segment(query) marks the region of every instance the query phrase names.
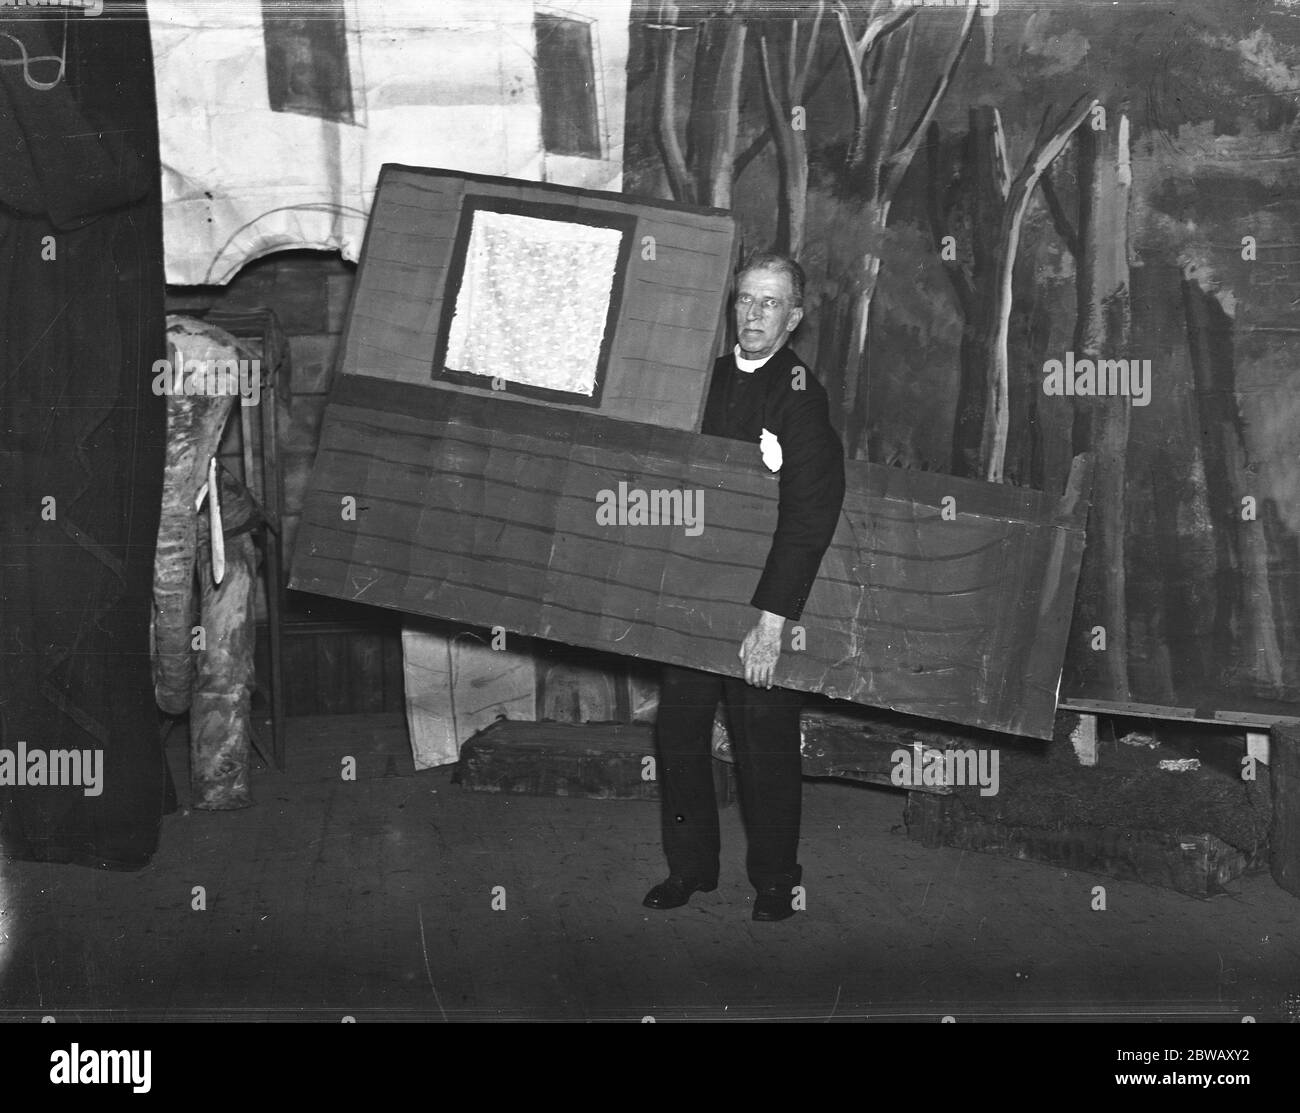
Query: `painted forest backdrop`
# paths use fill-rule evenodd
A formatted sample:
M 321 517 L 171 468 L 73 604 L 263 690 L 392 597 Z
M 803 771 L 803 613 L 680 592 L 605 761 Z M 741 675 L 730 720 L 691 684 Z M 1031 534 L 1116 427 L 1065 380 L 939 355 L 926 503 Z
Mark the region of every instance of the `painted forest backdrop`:
M 891 0 L 787 3 L 638 2 L 633 5 L 624 191 L 734 209 L 743 249 L 773 247 L 795 253 L 809 274 L 807 316 L 794 345 L 822 377 L 849 454 L 879 462 L 1061 491 L 1073 452 L 1088 449 L 1097 459 L 1089 539 L 1060 697 L 1264 715 L 1300 715 L 1300 118 L 1300 3 L 1256 0 L 1090 0 L 1068 5 L 1003 0 L 992 10 L 899 5 Z M 1123 397 L 1059 397 L 1044 393 L 1044 363 L 1074 356 L 1152 361 L 1149 405 Z

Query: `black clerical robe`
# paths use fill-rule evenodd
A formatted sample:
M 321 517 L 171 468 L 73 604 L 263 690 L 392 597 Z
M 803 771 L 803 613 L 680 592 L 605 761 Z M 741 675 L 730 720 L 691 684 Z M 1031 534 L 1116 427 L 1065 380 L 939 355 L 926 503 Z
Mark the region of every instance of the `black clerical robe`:
M 801 614 L 823 558 L 836 529 L 846 487 L 842 444 L 829 419 L 827 394 L 808 366 L 786 345 L 754 372 L 740 371 L 731 353 L 716 361 L 702 425 L 701 433 L 758 443 L 764 428 L 777 437 L 784 458 L 779 474 L 779 506 L 778 521 L 763 571 L 750 603 L 755 607 L 796 621 Z

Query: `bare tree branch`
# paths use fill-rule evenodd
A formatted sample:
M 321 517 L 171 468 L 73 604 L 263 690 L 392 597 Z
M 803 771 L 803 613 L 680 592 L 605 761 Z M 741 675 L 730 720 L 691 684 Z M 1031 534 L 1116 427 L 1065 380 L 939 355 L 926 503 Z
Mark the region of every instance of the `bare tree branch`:
M 762 83 L 777 155 L 780 181 L 778 200 L 777 239 L 778 249 L 797 257 L 802 249 L 806 222 L 808 165 L 806 140 L 803 128 L 794 128 L 793 114 L 799 107 L 798 49 L 798 20 L 789 24 L 789 51 L 769 52 L 768 23 L 762 25 L 759 42 Z M 784 56 L 785 70 L 779 73 L 778 61 Z M 819 18 L 814 23 L 814 32 L 819 28 Z
M 860 69 L 862 62 L 879 38 L 900 26 L 915 15 L 916 8 L 909 6 L 901 9 L 895 8 L 884 14 L 878 14 L 881 8 L 887 6 L 888 0 L 882 3 L 877 0 L 869 10 L 867 24 L 861 36 L 856 36 L 852 29 L 852 19 L 844 0 L 835 0 L 835 11 L 847 49 L 851 65 Z
M 895 191 L 905 175 L 924 134 L 953 78 L 971 38 L 978 7 L 972 4 L 968 6 L 962 30 L 950 53 L 944 70 L 932 89 L 927 101 L 909 133 L 885 165 L 887 176 L 885 193 L 888 197 Z
M 737 158 L 735 162 L 734 177 L 738 178 L 743 171 L 773 138 L 770 127 L 764 129 Z M 820 73 L 806 93 L 807 98 L 811 99 L 831 72 L 829 68 Z
M 738 0 L 728 4 L 725 14 L 716 18 L 716 41 L 711 43 L 706 53 L 710 70 L 701 86 L 706 92 L 706 101 L 692 104 L 692 119 L 696 127 L 694 153 L 697 197 L 700 203 L 722 208 L 731 208 L 734 179 L 735 147 L 740 128 L 740 92 L 749 14 L 753 0 Z M 698 71 L 700 57 L 697 51 L 696 65 Z
M 1000 237 L 997 280 L 995 290 L 997 313 L 990 363 L 982 458 L 985 479 L 992 482 L 1002 482 L 1009 427 L 1008 400 L 1008 338 L 1012 296 L 1012 279 L 1024 214 L 1039 178 L 1061 152 L 1071 136 L 1099 102 L 1085 94 L 1062 116 L 1053 129 L 1048 127 L 1050 107 L 1045 112 L 1034 146 L 1010 188 Z
M 776 91 L 768 52 L 766 31 L 760 32 L 759 47 L 762 81 L 767 102 L 775 127 L 780 125 L 776 122 L 781 120 L 783 115 L 783 107 Z
M 1018 201 L 1022 206 L 1027 205 L 1028 196 L 1038 179 L 1059 155 L 1073 133 L 1083 122 L 1099 101 L 1085 93 L 1068 110 L 1044 138 L 1045 127 L 1040 128 L 1039 138 L 1012 186 L 1008 198 L 1015 198 L 1018 188 L 1025 195 Z
M 786 71 L 788 79 L 786 90 L 787 94 L 791 101 L 795 101 L 795 82 L 798 69 L 798 50 L 799 22 L 797 17 L 791 19 L 790 31 L 789 56 L 786 65 Z
M 817 12 L 810 33 L 803 66 L 796 67 L 797 21 L 795 25 L 795 35 L 792 39 L 791 60 L 791 101 L 798 102 L 803 98 L 812 69 L 819 43 L 820 28 L 825 14 L 825 0 L 818 0 Z
M 888 201 L 892 196 L 885 191 L 887 156 L 892 149 L 906 95 L 906 78 L 910 71 L 918 23 L 910 21 L 888 37 L 878 41 L 864 61 L 869 100 L 864 106 L 863 130 L 854 135 L 848 154 L 847 166 L 856 171 L 860 183 L 874 196 Z
M 676 37 L 679 32 L 687 29 L 676 25 L 680 8 L 671 0 L 663 0 L 659 9 L 659 26 L 654 29 L 661 35 L 658 53 L 656 101 L 656 134 L 664 160 L 670 187 L 675 201 L 690 202 L 695 200 L 693 184 L 677 132 L 676 84 Z
M 882 5 L 874 2 L 870 10 L 866 27 L 860 37 L 854 33 L 851 16 L 844 0 L 835 0 L 834 11 L 840 31 L 853 90 L 854 134 L 861 135 L 867 106 L 867 97 L 863 72 L 863 63 L 881 37 L 900 27 L 915 14 L 916 9 L 912 7 L 891 10 L 884 14 L 877 14 Z
M 859 57 L 856 50 L 856 39 L 853 33 L 850 17 L 843 0 L 837 0 L 834 8 L 840 31 L 852 88 L 852 97 L 854 117 L 853 125 L 855 134 L 860 130 L 866 102 L 866 95 Z
M 803 102 L 815 95 L 832 71 L 830 67 L 821 70 L 809 88 L 808 83 L 820 41 L 819 33 L 825 10 L 825 0 L 819 0 L 817 13 L 809 40 L 804 65 L 796 78 L 792 78 L 790 99 L 792 104 Z M 735 160 L 733 179 L 738 177 L 774 137 L 769 126 L 763 130 Z
M 995 188 L 999 197 L 1005 202 L 1009 196 L 1012 178 L 1010 162 L 1000 112 L 995 107 L 992 111 L 992 136 Z

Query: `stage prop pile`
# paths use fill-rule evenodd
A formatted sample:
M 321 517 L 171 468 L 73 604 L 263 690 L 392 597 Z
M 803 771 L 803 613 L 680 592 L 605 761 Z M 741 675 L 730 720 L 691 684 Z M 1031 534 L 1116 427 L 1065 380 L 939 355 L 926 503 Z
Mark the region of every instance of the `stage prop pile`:
M 749 604 L 776 522 L 780 478 L 765 466 L 759 446 L 699 435 L 698 428 L 734 262 L 734 230 L 728 213 L 585 190 L 389 165 L 381 175 L 293 562 L 292 588 L 614 653 L 740 676 L 737 647 L 753 619 Z M 851 461 L 841 522 L 776 678 L 776 683 L 861 704 L 1049 739 L 1084 538 L 1089 471 L 1081 457 L 1059 502 L 1035 491 Z M 590 274 L 576 305 L 562 276 L 571 270 Z
M 254 680 L 254 596 L 258 556 L 252 533 L 261 519 L 245 486 L 217 464 L 216 455 L 231 411 L 240 404 L 238 394 L 213 389 L 234 384 L 223 372 L 237 366 L 244 355 L 237 340 L 224 330 L 192 318 L 173 316 L 168 319 L 169 350 L 167 407 L 168 421 L 163 497 L 155 561 L 153 641 L 155 692 L 159 708 L 173 716 L 189 712 L 191 780 L 194 807 L 205 810 L 230 810 L 250 806 L 249 761 L 252 732 L 250 706 Z

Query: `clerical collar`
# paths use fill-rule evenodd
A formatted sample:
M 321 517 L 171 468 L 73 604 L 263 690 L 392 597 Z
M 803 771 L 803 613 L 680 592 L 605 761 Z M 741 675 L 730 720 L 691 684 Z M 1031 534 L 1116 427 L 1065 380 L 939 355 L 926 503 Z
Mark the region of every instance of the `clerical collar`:
M 774 356 L 776 352 L 769 354 L 769 356 L 756 360 L 747 359 L 742 356 L 739 344 L 736 344 L 733 351 L 735 362 L 739 370 L 746 373 L 752 373 L 760 368 Z

